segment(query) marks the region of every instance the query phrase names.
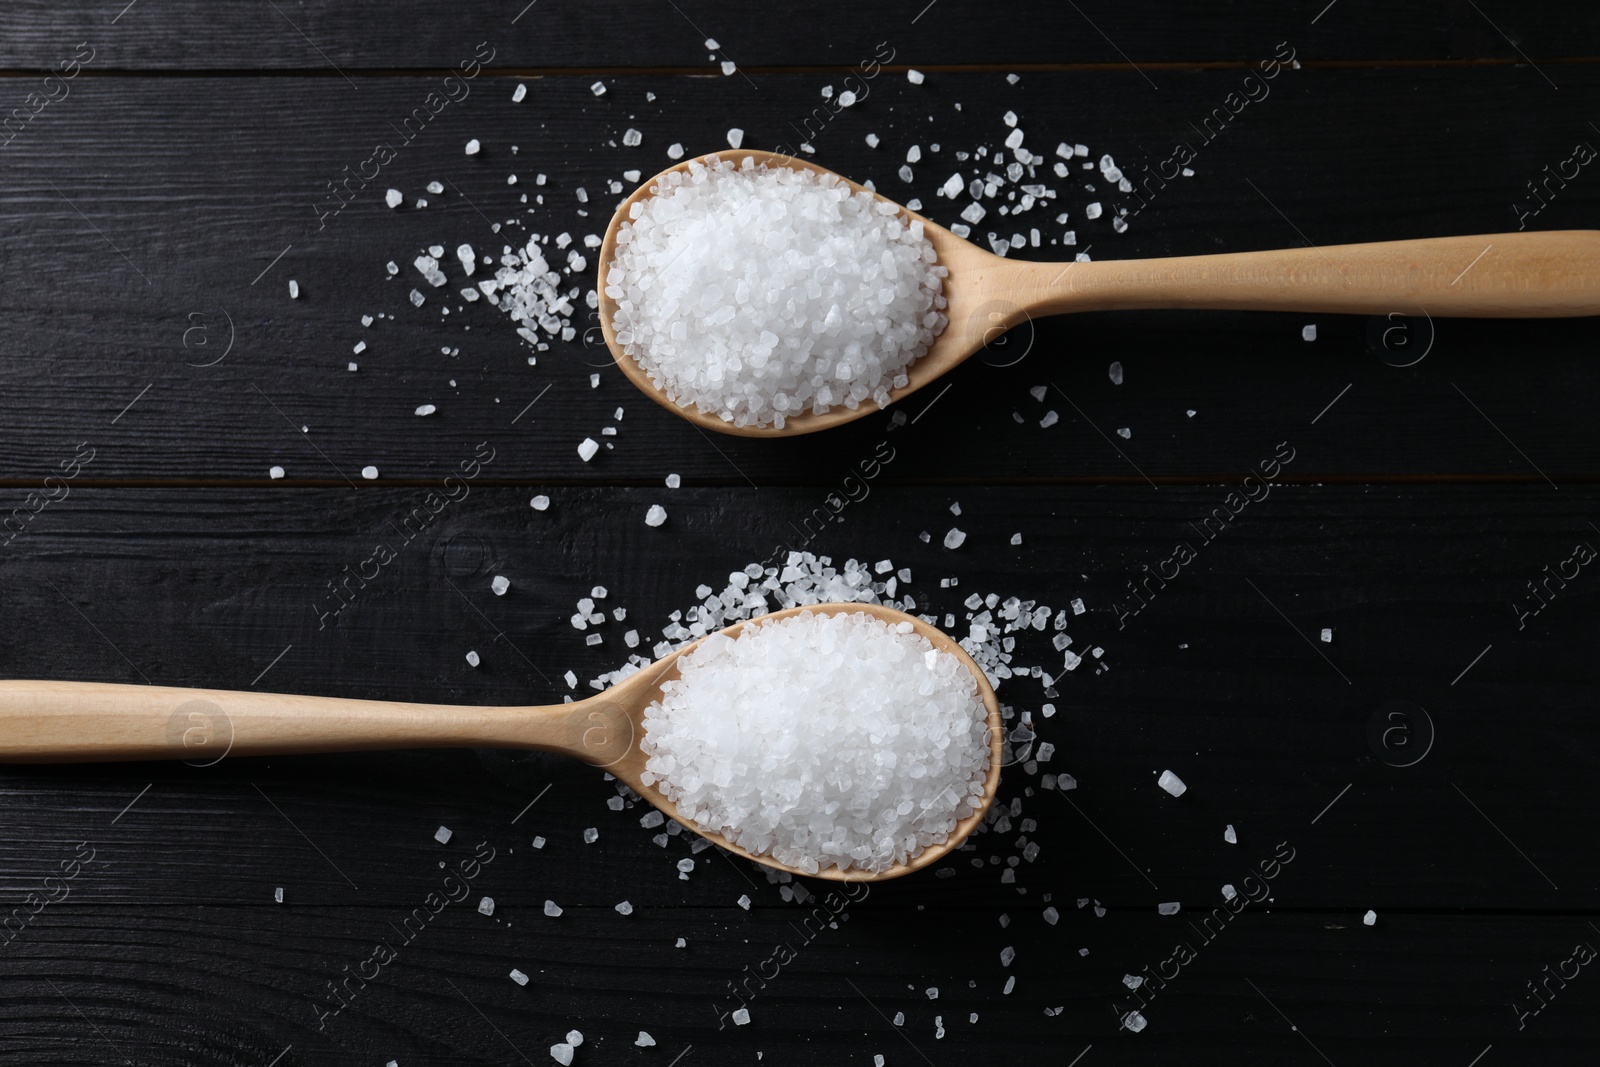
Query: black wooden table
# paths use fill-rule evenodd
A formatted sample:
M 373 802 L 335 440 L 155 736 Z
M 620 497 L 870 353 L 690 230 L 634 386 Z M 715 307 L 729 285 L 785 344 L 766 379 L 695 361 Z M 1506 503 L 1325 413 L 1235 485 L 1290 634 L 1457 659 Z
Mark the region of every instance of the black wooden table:
M 629 171 L 665 167 L 668 148 L 812 146 L 817 161 L 953 223 L 962 203 L 935 195 L 965 152 L 1001 147 L 1010 110 L 1048 169 L 1057 143 L 1084 144 L 1052 207 L 977 227 L 1043 236 L 1013 256 L 1110 259 L 1596 224 L 1600 20 L 1591 6 L 1462 0 L 1120 4 L 567 2 L 9 1 L 0 13 L 0 320 L 4 325 L 0 668 L 6 675 L 492 704 L 558 702 L 624 661 L 629 627 L 649 650 L 674 612 L 782 546 L 909 569 L 918 606 L 966 626 L 968 595 L 1016 596 L 1068 612 L 1078 670 L 1038 632 L 1019 635 L 1016 661 L 1050 671 L 1000 688 L 1056 754 L 1005 771 L 1005 821 L 941 866 L 845 902 L 647 828 L 596 769 L 543 756 L 468 750 L 2 770 L 0 1064 L 541 1064 L 577 1028 L 576 1064 L 1063 1063 L 1483 1064 L 1593 1062 L 1600 915 L 1595 714 L 1600 473 L 1593 321 L 1483 322 L 1198 313 L 1098 314 L 1026 325 L 898 412 L 799 441 L 714 440 L 643 399 L 611 366 L 580 300 L 573 337 L 536 357 L 495 309 L 442 295 L 413 308 L 413 258 L 432 244 L 496 253 L 532 233 L 599 234 Z M 401 537 L 396 528 L 463 463 L 485 455 L 467 493 Z M 628 617 L 580 634 L 568 619 L 597 584 Z M 1132 176 L 1169 176 L 1140 204 L 1101 177 L 1102 153 Z M 1154 784 L 1165 768 L 1189 784 L 1176 800 Z

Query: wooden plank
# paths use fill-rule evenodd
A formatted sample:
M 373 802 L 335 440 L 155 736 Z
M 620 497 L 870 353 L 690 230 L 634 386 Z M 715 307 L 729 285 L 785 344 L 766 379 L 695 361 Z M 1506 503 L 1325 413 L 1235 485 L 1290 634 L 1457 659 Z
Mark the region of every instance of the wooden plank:
M 1552 978 L 1578 945 L 1600 937 L 1581 917 L 1383 913 L 1369 930 L 1352 911 L 1251 910 L 1206 928 L 1149 910 L 1094 915 L 1069 906 L 1055 927 L 1013 904 L 949 911 L 844 909 L 836 927 L 801 928 L 811 910 L 772 898 L 752 907 L 672 908 L 644 902 L 626 919 L 608 908 L 570 908 L 558 919 L 500 903 L 491 919 L 458 904 L 403 929 L 410 907 L 95 905 L 67 901 L 51 906 L 7 951 L 0 1013 L 8 1033 L 0 1064 L 105 1062 L 115 1052 L 140 1064 L 290 1064 L 544 1062 L 547 1048 L 576 1027 L 590 1062 L 669 1060 L 815 1062 L 824 1049 L 832 1062 L 1004 1062 L 1050 1050 L 1061 1064 L 1083 1053 L 1117 1063 L 1158 1064 L 1201 1048 L 1272 1062 L 1349 1062 L 1401 1065 L 1425 1050 L 1467 1063 L 1488 1048 L 1505 1063 L 1582 1057 L 1597 996 L 1584 967 L 1567 964 L 1568 981 Z M 540 876 L 504 857 L 478 881 L 484 890 Z M 742 982 L 751 1023 L 721 1026 Z M 1142 1003 L 1146 1030 L 1119 1033 L 1119 1016 Z M 1138 1000 L 1121 982 L 1129 974 L 1154 976 Z M 1524 983 L 1549 982 L 1542 1011 Z M 641 1056 L 633 1046 L 641 1029 L 658 1043 Z M 331 986 L 352 975 L 339 1012 Z M 380 968 L 369 963 L 380 944 L 394 953 Z M 505 977 L 513 966 L 532 978 L 524 988 Z M 1016 947 L 1015 963 L 1002 967 L 999 950 Z M 1186 964 L 1172 960 L 1179 943 L 1190 949 Z
M 879 488 L 806 547 L 911 568 L 918 605 L 964 620 L 971 593 L 1088 605 L 1068 629 L 1086 664 L 1056 681 L 1058 715 L 1042 718 L 1043 682 L 1012 678 L 999 695 L 1031 713 L 1059 753 L 1039 771 L 1074 775 L 1078 789 L 1053 795 L 1022 767 L 1006 773 L 1000 798 L 1021 803 L 1010 830 L 981 840 L 941 877 L 910 878 L 883 888 L 883 901 L 947 906 L 1085 895 L 1125 908 L 1210 900 L 1284 840 L 1300 850 L 1292 905 L 1325 908 L 1490 908 L 1563 912 L 1595 908 L 1600 883 L 1591 850 L 1575 846 L 1595 829 L 1590 795 L 1600 744 L 1590 706 L 1596 627 L 1589 569 L 1571 561 L 1576 543 L 1596 544 L 1594 491 L 1587 488 L 1280 486 L 1224 522 L 1231 487 Z M 0 555 L 6 614 L 0 661 L 13 676 L 242 688 L 462 703 L 549 703 L 622 661 L 622 631 L 637 626 L 648 649 L 670 611 L 690 605 L 694 588 L 769 555 L 818 504 L 816 490 L 558 489 L 547 512 L 531 511 L 522 492 L 481 487 L 401 535 L 425 491 L 81 489 L 39 515 Z M 430 867 L 436 826 L 520 847 L 538 833 L 553 843 L 544 859 L 563 902 L 606 906 L 634 892 L 687 905 L 704 900 L 707 878 L 736 898 L 746 874 L 706 853 L 694 883 L 676 878 L 684 841 L 661 850 L 595 771 L 549 758 L 439 752 L 172 765 L 5 769 L 4 892 L 15 901 L 80 840 L 106 840 L 116 861 L 83 890 L 95 902 L 259 903 L 278 885 L 319 904 L 400 903 L 416 894 L 405 873 Z M 596 647 L 566 621 L 596 583 L 628 619 L 606 623 Z M 1064 658 L 1033 632 L 1020 636 L 1019 662 L 1059 673 Z M 1010 885 L 999 882 L 1020 833 L 1043 848 Z M 1176 802 L 1153 785 L 1165 767 L 1185 778 L 1191 791 Z M 642 515 L 654 501 L 669 509 L 667 526 L 646 528 Z M 1425 710 L 1391 722 L 1385 709 L 1399 699 Z M 953 524 L 970 535 L 957 552 L 939 544 Z M 487 590 L 494 573 L 513 582 L 503 599 Z M 393 561 L 370 567 L 378 542 L 392 546 Z M 1170 561 L 1180 541 L 1196 555 L 1179 569 Z M 343 609 L 329 590 L 352 572 Z M 1527 584 L 1550 581 L 1542 609 Z M 579 843 L 588 826 L 602 831 L 595 847 Z
M 657 482 L 671 470 L 695 482 L 732 485 L 843 477 L 884 439 L 887 415 L 805 441 L 711 440 L 630 389 L 598 343 L 557 343 L 530 368 L 526 348 L 491 307 L 411 307 L 412 258 L 429 245 L 503 247 L 486 222 L 519 215 L 540 232 L 598 233 L 624 168 L 655 169 L 676 140 L 693 153 L 716 148 L 735 121 L 762 147 L 793 138 L 826 76 L 787 74 L 735 99 L 731 81 L 658 76 L 619 79 L 597 100 L 586 76 L 530 80 L 527 100 L 513 104 L 507 82 L 482 79 L 466 100 L 443 111 L 356 200 L 318 228 L 324 184 L 364 158 L 440 81 L 396 78 L 350 86 L 314 78 L 83 80 L 16 138 L 0 209 L 8 334 L 0 391 L 9 412 L 0 478 L 35 485 L 86 442 L 96 451 L 85 478 L 262 481 L 277 464 L 293 479 L 344 485 L 371 463 L 387 478 L 427 479 L 487 438 L 500 450 L 491 477 L 515 483 Z M 1461 475 L 1563 480 L 1594 475 L 1600 432 L 1585 403 L 1594 376 L 1589 322 L 1435 324 L 1324 316 L 1315 344 L 1299 339 L 1304 316 L 1178 313 L 1100 313 L 1026 326 L 952 376 L 953 392 L 914 396 L 885 481 L 1230 478 L 1285 435 L 1311 436 L 1293 478 Z M 1158 191 L 1124 235 L 1082 216 L 1091 197 L 1118 203 L 1096 172 L 1092 194 L 1060 180 L 1068 223 L 1036 209 L 1022 220 L 1051 239 L 1071 226 L 1095 257 L 1137 257 L 1514 229 L 1524 186 L 1594 133 L 1533 70 L 1306 70 L 1281 74 L 1272 93 L 1200 152 L 1195 175 Z M 1066 138 L 1112 154 L 1134 176 L 1161 165 L 1177 140 L 1199 141 L 1189 123 L 1237 87 L 1238 71 L 1185 72 L 1171 94 L 1137 95 L 1138 76 L 1114 72 L 1037 75 L 1012 88 L 991 74 L 947 75 L 919 88 L 893 78 L 817 136 L 818 159 L 957 222 L 958 204 L 933 195 L 955 166 L 950 153 L 1002 140 L 1010 107 L 1041 151 Z M 1583 172 L 1528 224 L 1556 229 L 1592 223 L 1600 187 Z M 944 163 L 920 164 L 909 187 L 894 175 L 908 147 L 936 137 Z M 434 205 L 389 211 L 381 196 L 391 184 Z M 585 436 L 617 446 L 587 465 L 574 454 Z M 1375 138 L 1400 106 L 1413 139 Z M 639 150 L 605 144 L 635 123 L 648 139 Z M 1573 99 L 1596 87 L 1600 73 L 1574 68 Z M 542 188 L 548 203 L 528 214 L 518 198 Z M 1127 369 L 1121 388 L 1106 376 L 1112 359 Z M 476 135 L 487 147 L 470 160 L 461 145 Z M 1046 259 L 1072 250 L 1047 246 L 1027 253 Z M 449 180 L 444 196 L 425 194 L 425 183 Z M 1052 409 L 1063 421 L 1047 431 L 1037 424 Z M 1051 384 L 1041 403 L 1027 389 Z
M 1152 19 L 1145 11 L 1100 0 L 1000 13 L 974 0 L 911 0 L 866 8 L 809 0 L 784 5 L 777 33 L 772 12 L 725 0 L 643 6 L 608 0 L 567 7 L 524 3 L 468 7 L 413 0 L 384 4 L 369 0 L 334 5 L 252 4 L 244 0 L 103 8 L 22 0 L 8 6 L 0 67 L 41 69 L 60 62 L 80 39 L 92 40 L 100 67 L 139 70 L 291 69 L 329 73 L 406 67 L 443 68 L 459 63 L 482 41 L 492 42 L 499 65 L 528 68 L 670 67 L 715 71 L 703 43 L 709 35 L 723 47 L 715 54 L 751 69 L 802 66 L 852 67 L 889 42 L 897 62 L 929 66 L 1140 65 L 1158 85 L 1163 64 L 1258 60 L 1280 40 L 1300 41 L 1316 60 L 1538 60 L 1600 54 L 1600 34 L 1592 20 L 1556 5 L 1466 6 L 1435 0 L 1396 8 L 1369 0 L 1287 5 L 1260 0 L 1237 0 L 1217 8 L 1177 7 Z

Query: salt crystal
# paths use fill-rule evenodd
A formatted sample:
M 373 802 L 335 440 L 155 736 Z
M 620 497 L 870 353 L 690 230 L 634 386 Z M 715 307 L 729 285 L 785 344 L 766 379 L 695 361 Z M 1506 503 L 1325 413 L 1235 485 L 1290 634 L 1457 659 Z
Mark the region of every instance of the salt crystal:
M 429 404 L 424 404 L 416 408 L 414 414 L 418 416 L 426 416 L 434 414 L 437 410 L 435 405 Z
M 948 531 L 943 540 L 944 547 L 948 549 L 955 549 L 960 547 L 964 542 L 967 536 L 964 531 L 953 527 Z
M 582 837 L 586 844 L 594 844 L 598 839 L 599 833 L 597 828 L 590 827 L 583 830 Z
M 565 1036 L 568 1043 L 575 1047 L 582 1045 L 584 1039 L 581 1031 L 571 1030 Z
M 574 1056 L 574 1047 L 569 1043 L 559 1042 L 552 1045 L 549 1050 L 551 1057 L 564 1067 L 570 1067 Z
M 544 903 L 544 914 L 549 917 L 559 917 L 564 910 L 552 900 L 547 899 Z
M 667 514 L 664 508 L 657 504 L 652 504 L 647 511 L 645 522 L 647 526 L 654 527 L 658 527 L 664 524 L 667 518 Z
M 502 575 L 495 575 L 491 582 L 491 588 L 493 593 L 497 596 L 504 596 L 510 587 L 510 581 Z
M 724 76 L 730 76 L 736 72 L 737 68 L 735 62 L 730 60 L 723 60 L 720 64 L 720 68 Z
M 1301 333 L 1303 341 L 1310 342 L 1314 342 L 1317 337 L 1317 326 L 1314 324 L 1307 324 L 1302 329 Z
M 526 97 L 527 88 L 524 83 L 519 83 L 513 93 L 511 98 L 513 102 L 520 102 Z
M 493 916 L 495 909 L 495 903 L 492 897 L 485 896 L 480 899 L 478 906 L 479 913 L 488 916 Z
M 747 1008 L 741 1006 L 730 1015 L 735 1024 L 741 1026 L 746 1025 L 751 1021 L 749 1012 Z
M 614 906 L 614 910 L 624 916 L 628 916 L 632 914 L 634 909 L 629 901 L 625 900 Z
M 520 986 L 526 986 L 529 981 L 529 977 L 519 969 L 514 968 L 510 971 L 509 976 L 514 982 Z
M 907 74 L 907 78 L 910 83 L 916 85 L 920 85 L 924 83 L 925 77 L 923 73 L 914 69 L 908 69 Z
M 939 991 L 938 987 L 930 987 L 924 991 L 928 1000 L 937 1000 L 939 996 Z
M 667 153 L 670 158 L 676 160 L 681 158 L 685 153 L 684 146 L 680 143 L 675 143 L 668 147 Z
M 580 458 L 585 462 L 590 461 L 599 452 L 599 445 L 591 438 L 585 438 L 580 444 L 577 449 Z
M 1237 844 L 1237 837 L 1233 824 L 1228 824 L 1225 829 L 1224 838 L 1225 842 L 1231 844 Z
M 1324 643 L 1331 643 L 1333 639 L 1333 632 L 1332 628 L 1322 628 L 1320 632 L 1320 640 Z
M 1059 922 L 1059 912 L 1054 906 L 1045 908 L 1043 912 L 1043 917 L 1048 924 L 1055 925 Z
M 530 499 L 530 506 L 537 511 L 544 511 L 548 509 L 550 505 L 550 499 L 547 495 L 539 494 Z
M 666 487 L 674 489 L 679 488 L 681 484 L 681 478 L 677 473 L 667 474 L 665 481 Z
M 435 840 L 442 844 L 447 844 L 452 836 L 452 830 L 442 825 L 436 831 L 434 835 Z
M 275 480 L 283 478 L 286 472 L 282 466 L 274 465 L 269 470 L 269 478 Z
M 638 147 L 642 142 L 642 132 L 635 128 L 630 128 L 624 132 L 622 140 L 623 145 L 629 147 Z
M 1108 372 L 1109 377 L 1113 384 L 1119 385 L 1123 384 L 1124 378 L 1123 368 L 1120 362 L 1111 362 Z
M 751 899 L 747 894 L 743 894 L 737 901 L 738 906 L 744 910 L 749 911 L 751 908 Z
M 656 1041 L 648 1032 L 641 1030 L 634 1044 L 638 1047 L 652 1047 L 656 1045 Z
M 385 200 L 386 204 L 391 210 L 399 207 L 403 201 L 403 194 L 397 189 L 389 188 L 385 195 Z
M 543 849 L 547 840 L 541 836 L 535 836 L 532 840 L 531 844 L 534 849 Z
M 1015 947 L 1007 946 L 1000 952 L 1000 959 L 1003 967 L 1009 967 L 1016 957 Z
M 288 283 L 289 293 L 291 299 L 298 299 L 299 295 L 299 289 L 298 282 L 291 278 Z
M 1180 902 L 1164 902 L 1158 904 L 1158 914 L 1165 916 L 1177 915 L 1181 907 Z
M 1122 1023 L 1125 1028 L 1131 1032 L 1137 1033 L 1143 1030 L 1148 1023 L 1139 1011 L 1130 1011 L 1123 1018 Z
M 1092 202 L 1085 207 L 1085 217 L 1090 220 L 1098 219 L 1103 213 L 1102 205 L 1098 202 Z
M 726 134 L 727 142 L 731 148 L 737 149 L 741 147 L 744 135 L 744 131 L 740 128 L 735 127 L 729 129 Z
M 604 95 L 607 90 L 605 84 L 601 81 L 595 81 L 590 87 L 590 91 L 597 97 Z
M 1059 419 L 1059 413 L 1052 408 L 1046 412 L 1039 424 L 1041 428 L 1047 429 L 1058 423 Z
M 361 476 L 367 480 L 376 480 L 379 476 L 379 472 L 377 467 L 368 464 L 361 471 Z
M 1171 795 L 1175 797 L 1181 796 L 1186 791 L 1187 787 L 1180 777 L 1169 770 L 1163 770 L 1159 776 L 1157 784 Z
M 282 886 L 274 888 L 274 899 L 276 903 L 280 904 L 284 903 L 284 890 Z
M 470 650 L 466 653 L 465 658 L 469 665 L 475 668 L 479 666 L 481 661 L 479 654 L 474 650 Z
M 1131 429 L 1126 427 L 1116 429 L 1116 434 L 1124 439 L 1131 439 Z
M 840 93 L 838 100 L 841 107 L 846 108 L 853 106 L 857 101 L 857 94 L 848 90 Z
M 1364 925 L 1369 926 L 1374 926 L 1376 922 L 1377 916 L 1376 912 L 1372 910 L 1368 910 L 1364 915 L 1362 920 Z

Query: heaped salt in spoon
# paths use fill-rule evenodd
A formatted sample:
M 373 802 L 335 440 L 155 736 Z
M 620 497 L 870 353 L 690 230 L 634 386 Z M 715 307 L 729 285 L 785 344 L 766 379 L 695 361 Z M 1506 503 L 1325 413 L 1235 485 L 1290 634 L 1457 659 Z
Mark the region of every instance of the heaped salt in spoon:
M 814 432 L 868 415 L 934 381 L 1024 319 L 1073 311 L 1178 308 L 1477 317 L 1568 317 L 1600 314 L 1600 232 L 1587 230 L 1466 236 L 1164 259 L 1047 264 L 1005 259 L 878 195 L 806 161 L 767 152 L 738 150 L 686 160 L 653 177 L 618 207 L 601 246 L 598 288 L 602 330 L 620 370 L 652 398 L 703 428 L 744 436 L 782 436 Z
M 963 841 L 980 822 L 998 787 L 1002 745 L 1001 709 L 983 672 L 954 640 L 924 621 L 878 604 L 829 604 L 783 610 L 726 628 L 673 652 L 592 698 L 554 707 L 468 707 L 135 685 L 0 680 L 0 762 L 60 762 L 171 758 L 209 762 L 232 756 L 425 747 L 525 748 L 562 753 L 602 767 L 660 810 L 729 850 L 780 870 L 838 880 L 875 881 L 898 877 L 934 862 Z

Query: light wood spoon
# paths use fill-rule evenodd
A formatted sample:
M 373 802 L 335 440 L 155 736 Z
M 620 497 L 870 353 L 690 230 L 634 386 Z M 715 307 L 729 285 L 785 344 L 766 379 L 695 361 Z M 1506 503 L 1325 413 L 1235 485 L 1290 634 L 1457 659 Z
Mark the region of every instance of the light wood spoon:
M 1002 721 L 998 701 L 982 670 L 952 638 L 922 620 L 887 607 L 868 604 L 832 604 L 782 610 L 720 631 L 734 637 L 745 627 L 808 612 L 828 614 L 865 612 L 891 624 L 908 622 L 936 648 L 956 656 L 973 675 L 988 716 L 990 761 L 981 808 L 960 821 L 947 842 L 929 847 L 910 862 L 879 872 L 825 870 L 813 876 L 746 850 L 681 818 L 672 802 L 641 778 L 647 760 L 641 748 L 643 712 L 660 697 L 661 685 L 676 677 L 676 661 L 705 639 L 687 645 L 597 695 L 571 704 L 542 707 L 472 707 L 123 684 L 0 680 L 0 762 L 59 762 L 173 759 L 209 766 L 228 755 L 249 756 L 406 748 L 465 747 L 519 748 L 565 754 L 603 768 L 669 816 L 733 853 L 795 875 L 853 882 L 885 881 L 927 867 L 961 844 L 979 823 L 996 795 L 1002 759 Z
M 944 286 L 949 324 L 927 353 L 910 366 L 908 385 L 889 392 L 893 403 L 938 379 L 1014 326 L 1033 317 L 1080 311 L 1147 309 L 1256 310 L 1313 313 L 1455 317 L 1574 317 L 1600 314 L 1600 230 L 1508 233 L 1145 260 L 1043 263 L 1001 258 L 918 214 L 896 204 L 904 219 L 921 221 L 941 263 L 950 270 Z M 649 180 L 619 206 L 606 231 L 599 258 L 599 310 L 604 337 L 621 371 L 652 399 L 702 428 L 750 438 L 802 435 L 853 421 L 879 410 L 875 403 L 786 417 L 785 427 L 737 427 L 716 414 L 674 404 L 617 342 L 612 323 L 618 305 L 605 291 L 619 231 L 634 203 L 652 195 L 661 176 L 714 158 L 832 173 L 804 160 L 765 151 L 733 150 L 685 160 Z

